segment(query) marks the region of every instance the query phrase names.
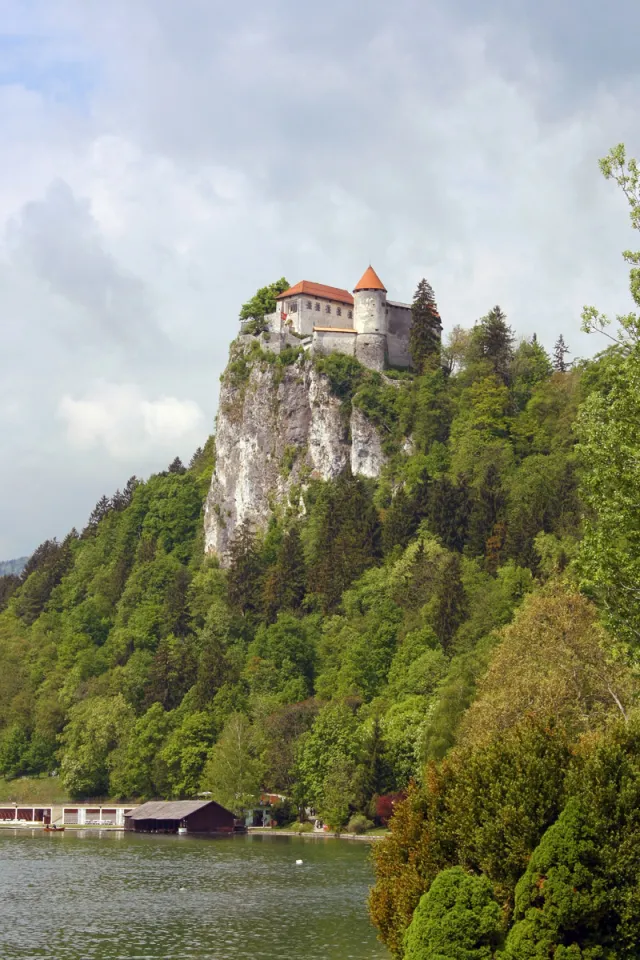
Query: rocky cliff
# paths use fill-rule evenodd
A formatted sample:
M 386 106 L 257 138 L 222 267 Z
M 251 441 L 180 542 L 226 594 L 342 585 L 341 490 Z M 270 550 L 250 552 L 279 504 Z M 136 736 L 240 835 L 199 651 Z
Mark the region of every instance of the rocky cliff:
M 237 526 L 247 519 L 257 528 L 264 527 L 272 511 L 301 508 L 300 491 L 311 478 L 334 479 L 349 463 L 353 472 L 368 477 L 378 476 L 385 460 L 378 431 L 357 408 L 347 412 L 339 399 L 332 394 L 328 378 L 319 372 L 308 355 L 302 354 L 288 364 L 265 359 L 256 349 L 255 338 L 241 337 L 232 347 L 231 359 L 222 380 L 215 444 L 215 468 L 205 508 L 205 549 L 224 558 Z

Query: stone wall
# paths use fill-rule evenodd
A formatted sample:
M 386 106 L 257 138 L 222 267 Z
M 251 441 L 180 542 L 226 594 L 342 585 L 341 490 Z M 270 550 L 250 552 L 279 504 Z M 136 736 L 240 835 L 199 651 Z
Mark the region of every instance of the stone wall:
M 312 353 L 319 355 L 326 355 L 334 352 L 338 352 L 351 356 L 355 356 L 356 346 L 356 336 L 354 332 L 321 331 L 317 330 L 313 332 Z
M 381 372 L 385 369 L 386 363 L 386 355 L 387 339 L 384 334 L 357 334 L 355 349 L 355 356 L 362 364 L 370 369 Z
M 387 344 L 388 364 L 394 367 L 408 368 L 412 364 L 409 349 L 409 337 L 411 325 L 411 309 L 405 306 L 388 302 L 387 307 L 387 321 L 388 325 Z

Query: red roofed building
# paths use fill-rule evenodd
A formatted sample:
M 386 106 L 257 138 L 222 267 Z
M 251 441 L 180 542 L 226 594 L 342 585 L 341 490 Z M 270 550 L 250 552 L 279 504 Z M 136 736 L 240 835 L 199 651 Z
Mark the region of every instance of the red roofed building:
M 387 366 L 410 367 L 409 336 L 411 321 L 411 305 L 388 300 L 386 287 L 370 264 L 351 293 L 345 289 L 306 280 L 298 282 L 277 297 L 276 312 L 265 318 L 269 333 L 269 340 L 265 346 L 278 352 L 283 346 L 302 341 L 314 354 L 343 353 L 354 356 L 371 369 L 382 370 Z

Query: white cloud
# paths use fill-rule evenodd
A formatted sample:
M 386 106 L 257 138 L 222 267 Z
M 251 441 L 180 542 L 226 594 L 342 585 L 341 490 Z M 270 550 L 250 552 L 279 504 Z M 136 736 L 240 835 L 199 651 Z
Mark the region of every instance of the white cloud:
M 191 400 L 180 400 L 174 397 L 163 397 L 153 400 L 146 399 L 141 389 L 137 385 L 100 383 L 81 399 L 65 394 L 58 406 L 58 415 L 65 423 L 68 442 L 75 448 L 86 451 L 102 446 L 113 458 L 126 461 L 135 456 L 145 458 L 150 454 L 175 453 L 178 445 L 183 446 L 190 441 L 194 448 L 203 435 L 204 415 L 199 406 Z

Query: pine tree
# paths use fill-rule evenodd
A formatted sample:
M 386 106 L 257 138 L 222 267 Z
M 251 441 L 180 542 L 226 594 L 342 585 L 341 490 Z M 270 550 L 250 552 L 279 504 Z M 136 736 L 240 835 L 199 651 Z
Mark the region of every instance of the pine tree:
M 343 592 L 379 555 L 379 525 L 377 513 L 366 485 L 359 477 L 354 477 L 348 466 L 332 486 L 326 486 L 315 505 L 313 558 L 308 573 L 310 590 L 320 596 L 325 611 L 333 610 L 337 607 Z
M 298 611 L 306 593 L 306 574 L 304 553 L 298 527 L 294 525 L 286 531 L 279 546 L 275 563 L 268 573 L 264 585 L 264 603 L 265 613 L 269 621 L 274 621 L 281 610 Z
M 568 366 L 565 357 L 570 351 L 567 347 L 562 334 L 558 338 L 554 346 L 553 363 L 554 371 L 562 373 L 566 373 Z
M 264 572 L 256 538 L 249 520 L 245 519 L 238 527 L 229 547 L 230 565 L 228 575 L 228 596 L 230 605 L 243 615 L 257 615 L 262 605 L 262 588 Z
M 441 322 L 433 290 L 430 284 L 423 278 L 418 285 L 411 308 L 412 318 L 409 343 L 409 347 L 413 365 L 416 371 L 421 374 L 428 369 L 436 367 L 440 362 L 441 340 Z
M 189 469 L 193 468 L 196 465 L 203 454 L 203 449 L 199 446 L 194 453 L 191 458 L 189 462 Z
M 169 466 L 168 471 L 169 473 L 178 474 L 183 474 L 187 471 L 180 458 L 181 457 L 176 456 Z
M 436 591 L 436 598 L 433 624 L 435 632 L 444 651 L 448 651 L 453 637 L 457 629 L 465 618 L 467 606 L 466 596 L 461 577 L 461 558 L 459 553 L 451 553 L 446 559 L 440 571 L 439 582 Z
M 388 553 L 397 545 L 406 547 L 417 528 L 418 520 L 414 511 L 414 506 L 411 499 L 407 494 L 404 487 L 400 487 L 393 498 L 385 513 L 382 530 L 382 543 L 384 554 Z
M 509 383 L 510 368 L 513 352 L 514 333 L 506 321 L 506 316 L 499 306 L 495 306 L 481 321 L 478 327 L 474 331 L 474 337 L 481 356 L 490 362 L 494 372 L 505 383 Z

